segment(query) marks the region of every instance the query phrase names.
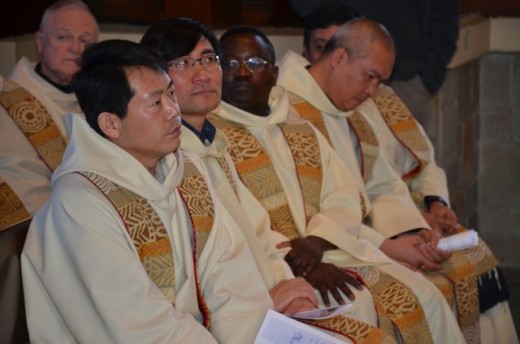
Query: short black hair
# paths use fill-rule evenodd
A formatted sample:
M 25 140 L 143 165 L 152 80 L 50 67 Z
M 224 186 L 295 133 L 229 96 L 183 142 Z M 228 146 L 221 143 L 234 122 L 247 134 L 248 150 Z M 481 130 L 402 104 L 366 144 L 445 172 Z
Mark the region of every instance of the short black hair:
M 252 34 L 261 38 L 267 46 L 270 61 L 267 61 L 274 65 L 276 60 L 275 50 L 273 45 L 265 33 L 265 32 L 258 28 L 253 26 L 243 25 L 239 25 L 231 28 L 224 32 L 221 36 L 219 40 L 220 44 L 222 44 L 224 40 L 233 35 L 242 34 Z
M 170 61 L 189 54 L 195 47 L 201 38 L 204 37 L 209 41 L 216 55 L 220 56 L 220 49 L 218 41 L 216 37 L 210 29 L 210 28 L 201 22 L 191 18 L 181 17 L 174 17 L 162 20 L 152 25 L 144 34 L 140 42 L 143 45 L 156 50 L 165 60 Z
M 159 73 L 168 73 L 168 68 L 165 60 L 155 52 L 134 42 L 117 39 L 107 40 L 94 44 L 85 50 L 81 60 L 80 71 L 75 74 L 72 81 L 72 87 L 77 97 L 80 106 L 90 126 L 101 135 L 105 136 L 99 127 L 97 119 L 102 112 L 108 112 L 116 114 L 119 118 L 125 118 L 127 114 L 128 104 L 134 93 L 130 85 L 125 69 L 134 68 L 148 68 Z
M 312 32 L 317 29 L 324 29 L 336 24 L 339 26 L 351 20 L 359 17 L 359 13 L 353 8 L 345 3 L 340 1 L 336 1 L 317 7 L 306 17 L 304 27 L 304 45 L 308 50 Z

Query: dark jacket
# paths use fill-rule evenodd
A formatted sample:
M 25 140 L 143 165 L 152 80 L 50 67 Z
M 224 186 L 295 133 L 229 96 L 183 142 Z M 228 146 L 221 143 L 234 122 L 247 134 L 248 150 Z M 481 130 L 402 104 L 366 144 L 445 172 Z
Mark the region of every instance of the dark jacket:
M 394 39 L 396 47 L 396 60 L 392 76 L 393 80 L 409 80 L 417 74 L 421 76 L 423 83 L 428 91 L 433 94 L 441 87 L 446 75 L 446 68 L 455 52 L 459 29 L 459 0 L 341 0 L 357 10 L 362 15 L 368 18 L 373 19 L 383 24 L 389 31 Z M 307 15 L 313 8 L 331 1 L 327 0 L 296 0 L 300 9 L 296 12 L 301 15 Z

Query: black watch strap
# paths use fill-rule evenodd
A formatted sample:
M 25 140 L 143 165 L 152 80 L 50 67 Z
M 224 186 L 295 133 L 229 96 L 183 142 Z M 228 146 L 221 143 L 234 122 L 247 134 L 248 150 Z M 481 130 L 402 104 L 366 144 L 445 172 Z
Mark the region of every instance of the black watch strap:
M 424 201 L 427 208 L 428 209 L 429 209 L 431 204 L 435 202 L 439 202 L 445 206 L 446 207 L 448 207 L 448 204 L 442 197 L 433 195 L 429 195 L 424 197 Z

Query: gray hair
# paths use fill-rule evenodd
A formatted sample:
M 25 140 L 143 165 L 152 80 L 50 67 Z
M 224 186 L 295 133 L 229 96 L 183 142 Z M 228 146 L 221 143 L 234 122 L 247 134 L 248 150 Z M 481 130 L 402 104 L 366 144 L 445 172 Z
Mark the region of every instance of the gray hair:
M 48 7 L 45 11 L 40 22 L 39 31 L 43 32 L 52 15 L 57 11 L 67 7 L 79 9 L 83 10 L 92 16 L 96 22 L 96 33 L 99 34 L 99 29 L 97 25 L 97 21 L 94 15 L 90 9 L 87 4 L 80 0 L 59 0 Z
M 367 57 L 369 53 L 372 43 L 376 42 L 380 42 L 395 55 L 395 48 L 393 40 L 387 29 L 381 24 L 373 20 L 365 18 L 353 19 L 342 25 L 340 27 L 327 43 L 322 54 L 324 56 L 328 55 L 337 48 L 341 47 L 346 49 L 348 53 L 349 61 Z

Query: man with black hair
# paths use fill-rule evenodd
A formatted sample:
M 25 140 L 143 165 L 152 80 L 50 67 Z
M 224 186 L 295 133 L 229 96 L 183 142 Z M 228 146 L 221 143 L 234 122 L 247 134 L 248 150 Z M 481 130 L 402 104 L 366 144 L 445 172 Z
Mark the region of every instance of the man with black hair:
M 262 320 L 272 303 L 252 255 L 236 223 L 220 202 L 201 162 L 196 156 L 179 150 L 181 130 L 180 115 L 174 85 L 168 74 L 168 65 L 159 55 L 136 43 L 119 40 L 107 40 L 92 46 L 83 55 L 80 72 L 74 77 L 73 86 L 87 121 L 75 114 L 65 117 L 70 139 L 62 162 L 53 176 L 51 198 L 34 216 L 23 251 L 22 268 L 30 342 L 69 343 L 236 343 L 253 342 Z
M 181 139 L 181 149 L 195 153 L 201 157 L 222 201 L 238 223 L 254 254 L 256 262 L 269 289 L 276 311 L 289 315 L 299 311 L 317 308 L 317 299 L 311 286 L 302 277 L 296 278 L 283 259 L 288 249 L 276 250 L 274 243 L 285 240 L 281 234 L 271 230 L 271 222 L 266 211 L 245 186 L 239 176 L 227 151 L 228 143 L 224 135 L 208 120 L 207 115 L 220 105 L 222 74 L 220 63 L 220 48 L 216 38 L 206 25 L 194 19 L 180 17 L 165 19 L 151 26 L 143 36 L 140 43 L 156 50 L 168 61 L 170 75 L 176 86 L 177 97 L 182 114 L 183 129 Z M 344 315 L 320 324 L 320 328 L 329 330 L 359 341 L 371 338 L 384 342 L 394 335 L 392 327 L 385 335 L 377 326 L 378 321 L 373 300 L 367 288 L 361 288 L 361 284 L 353 274 L 343 273 L 342 278 L 356 288 L 349 289 L 345 283 L 340 287 L 348 298 L 356 301 Z M 338 295 L 337 302 L 341 304 L 347 301 Z M 248 63 L 263 63 L 259 59 Z M 274 49 L 272 55 L 274 60 Z
M 316 8 L 306 17 L 304 26 L 303 49 L 302 55 L 309 61 L 314 61 L 319 58 L 332 34 L 337 31 L 338 27 L 346 22 L 359 16 L 356 10 L 342 2 L 332 2 Z

